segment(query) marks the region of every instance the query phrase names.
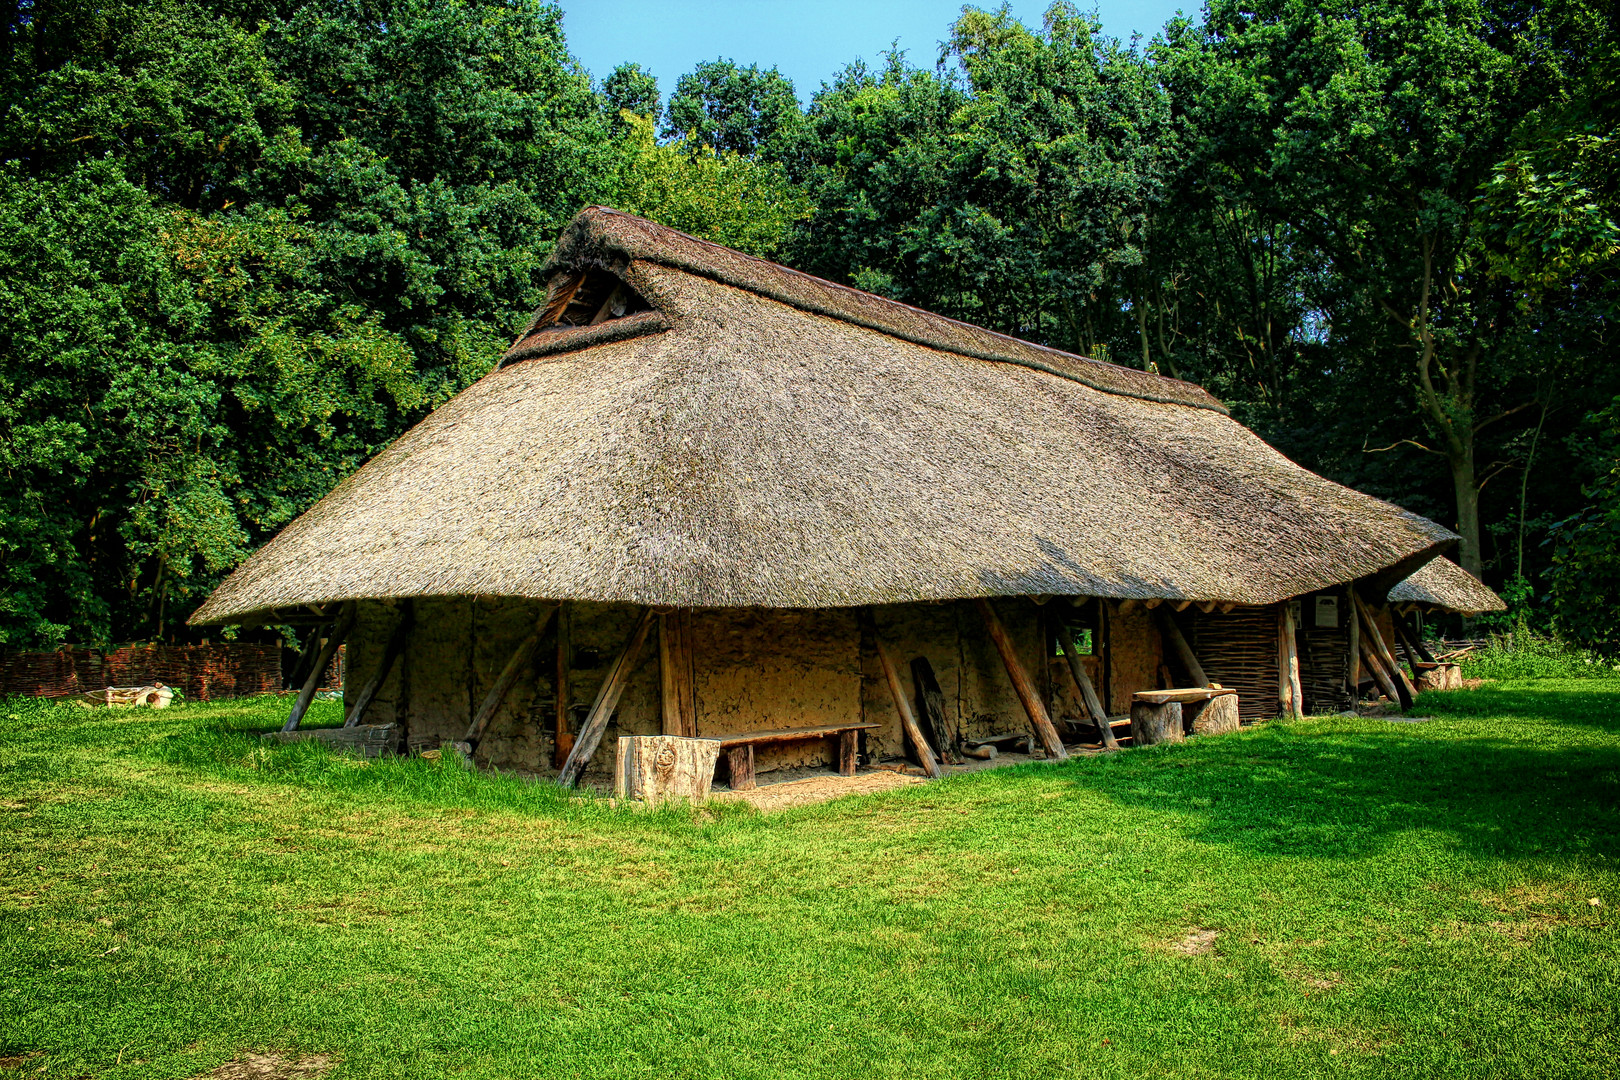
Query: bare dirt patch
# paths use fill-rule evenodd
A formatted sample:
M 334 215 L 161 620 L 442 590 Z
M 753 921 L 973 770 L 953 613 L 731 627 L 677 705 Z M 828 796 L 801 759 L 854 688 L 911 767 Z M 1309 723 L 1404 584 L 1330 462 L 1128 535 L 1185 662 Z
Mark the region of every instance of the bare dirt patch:
M 1173 953 L 1190 956 L 1207 954 L 1213 950 L 1214 943 L 1219 935 L 1218 930 L 1195 928 L 1178 940 L 1167 944 L 1164 948 Z
M 762 811 L 772 811 L 823 802 L 850 795 L 875 793 L 926 782 L 926 777 L 879 770 L 848 777 L 833 775 L 766 785 L 744 792 L 718 791 L 711 796 L 716 801 L 747 802 Z
M 313 1080 L 334 1068 L 335 1061 L 327 1055 L 316 1055 L 300 1058 L 292 1058 L 273 1054 L 246 1054 L 203 1075 L 196 1080 Z

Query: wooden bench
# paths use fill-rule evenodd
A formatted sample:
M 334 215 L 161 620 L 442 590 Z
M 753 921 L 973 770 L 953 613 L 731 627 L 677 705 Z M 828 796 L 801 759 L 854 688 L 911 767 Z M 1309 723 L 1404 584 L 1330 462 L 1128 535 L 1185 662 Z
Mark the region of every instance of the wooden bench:
M 1186 734 L 1215 734 L 1238 729 L 1237 694 L 1235 690 L 1211 687 L 1136 692 L 1132 695 L 1131 728 L 1133 743 L 1140 746 L 1169 741 L 1182 741 Z
M 799 729 L 788 729 L 748 732 L 709 737 L 719 739 L 730 769 L 730 785 L 733 792 L 755 789 L 755 747 L 760 746 L 835 737 L 838 741 L 838 770 L 841 775 L 852 776 L 856 773 L 857 732 L 878 727 L 877 723 L 858 723 Z

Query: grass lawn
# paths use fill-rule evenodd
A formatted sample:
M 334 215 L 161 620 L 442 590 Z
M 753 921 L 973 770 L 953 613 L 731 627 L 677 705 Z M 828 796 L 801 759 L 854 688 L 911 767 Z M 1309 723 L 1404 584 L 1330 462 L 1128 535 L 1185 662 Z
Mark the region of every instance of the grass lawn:
M 763 817 L 744 807 L 639 813 L 422 760 L 361 764 L 307 744 L 268 748 L 243 733 L 277 725 L 285 702 L 247 701 L 155 711 L 0 704 L 0 1075 L 189 1078 L 249 1051 L 331 1055 L 336 1077 L 1267 1077 L 1343 1076 L 1594 1077 L 1620 1073 L 1620 682 L 1526 680 L 1421 700 L 1425 723 L 1319 718 L 1098 758 L 988 772 Z

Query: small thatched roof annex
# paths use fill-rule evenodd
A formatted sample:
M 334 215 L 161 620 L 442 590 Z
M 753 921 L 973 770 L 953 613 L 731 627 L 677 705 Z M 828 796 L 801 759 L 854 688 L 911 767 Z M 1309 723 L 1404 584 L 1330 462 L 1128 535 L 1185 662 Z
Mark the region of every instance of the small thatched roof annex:
M 1485 612 L 1506 610 L 1506 606 L 1499 596 L 1470 573 L 1449 559 L 1441 557 L 1429 562 L 1390 589 L 1388 599 L 1390 603 L 1398 605 L 1414 604 L 1422 607 L 1442 609 L 1471 616 Z
M 552 299 L 495 370 L 405 434 L 243 564 L 193 617 L 196 622 L 256 621 L 278 608 L 348 599 L 478 594 L 696 607 L 829 607 L 998 595 L 1059 594 L 1263 604 L 1401 566 L 1417 566 L 1457 538 L 1442 526 L 1298 468 L 1229 416 L 1201 387 L 1034 345 L 789 270 L 615 211 L 591 208 L 569 224 L 548 265 Z

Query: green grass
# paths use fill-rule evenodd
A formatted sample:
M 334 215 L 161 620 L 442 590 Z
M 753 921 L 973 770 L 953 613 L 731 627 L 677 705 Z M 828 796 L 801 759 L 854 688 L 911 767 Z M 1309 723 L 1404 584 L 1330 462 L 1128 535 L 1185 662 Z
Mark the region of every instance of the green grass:
M 1027 765 L 762 817 L 746 810 L 641 813 L 418 760 L 361 764 L 306 745 L 269 749 L 239 732 L 273 727 L 284 702 L 239 702 L 153 712 L 0 704 L 0 1057 L 29 1055 L 14 1075 L 189 1078 L 247 1051 L 333 1054 L 339 1077 L 1049 1077 L 1612 1077 L 1620 1058 L 1620 947 L 1613 912 L 1620 899 L 1620 684 L 1519 682 L 1421 700 L 1429 723 L 1318 718 L 1055 766 Z M 1207 955 L 1181 955 L 1173 945 L 1207 929 L 1218 932 Z
M 1556 638 L 1541 636 L 1522 627 L 1507 638 L 1493 637 L 1487 647 L 1461 659 L 1461 667 L 1464 678 L 1501 680 L 1522 679 L 1620 679 L 1620 666 L 1589 651 L 1572 646 Z

